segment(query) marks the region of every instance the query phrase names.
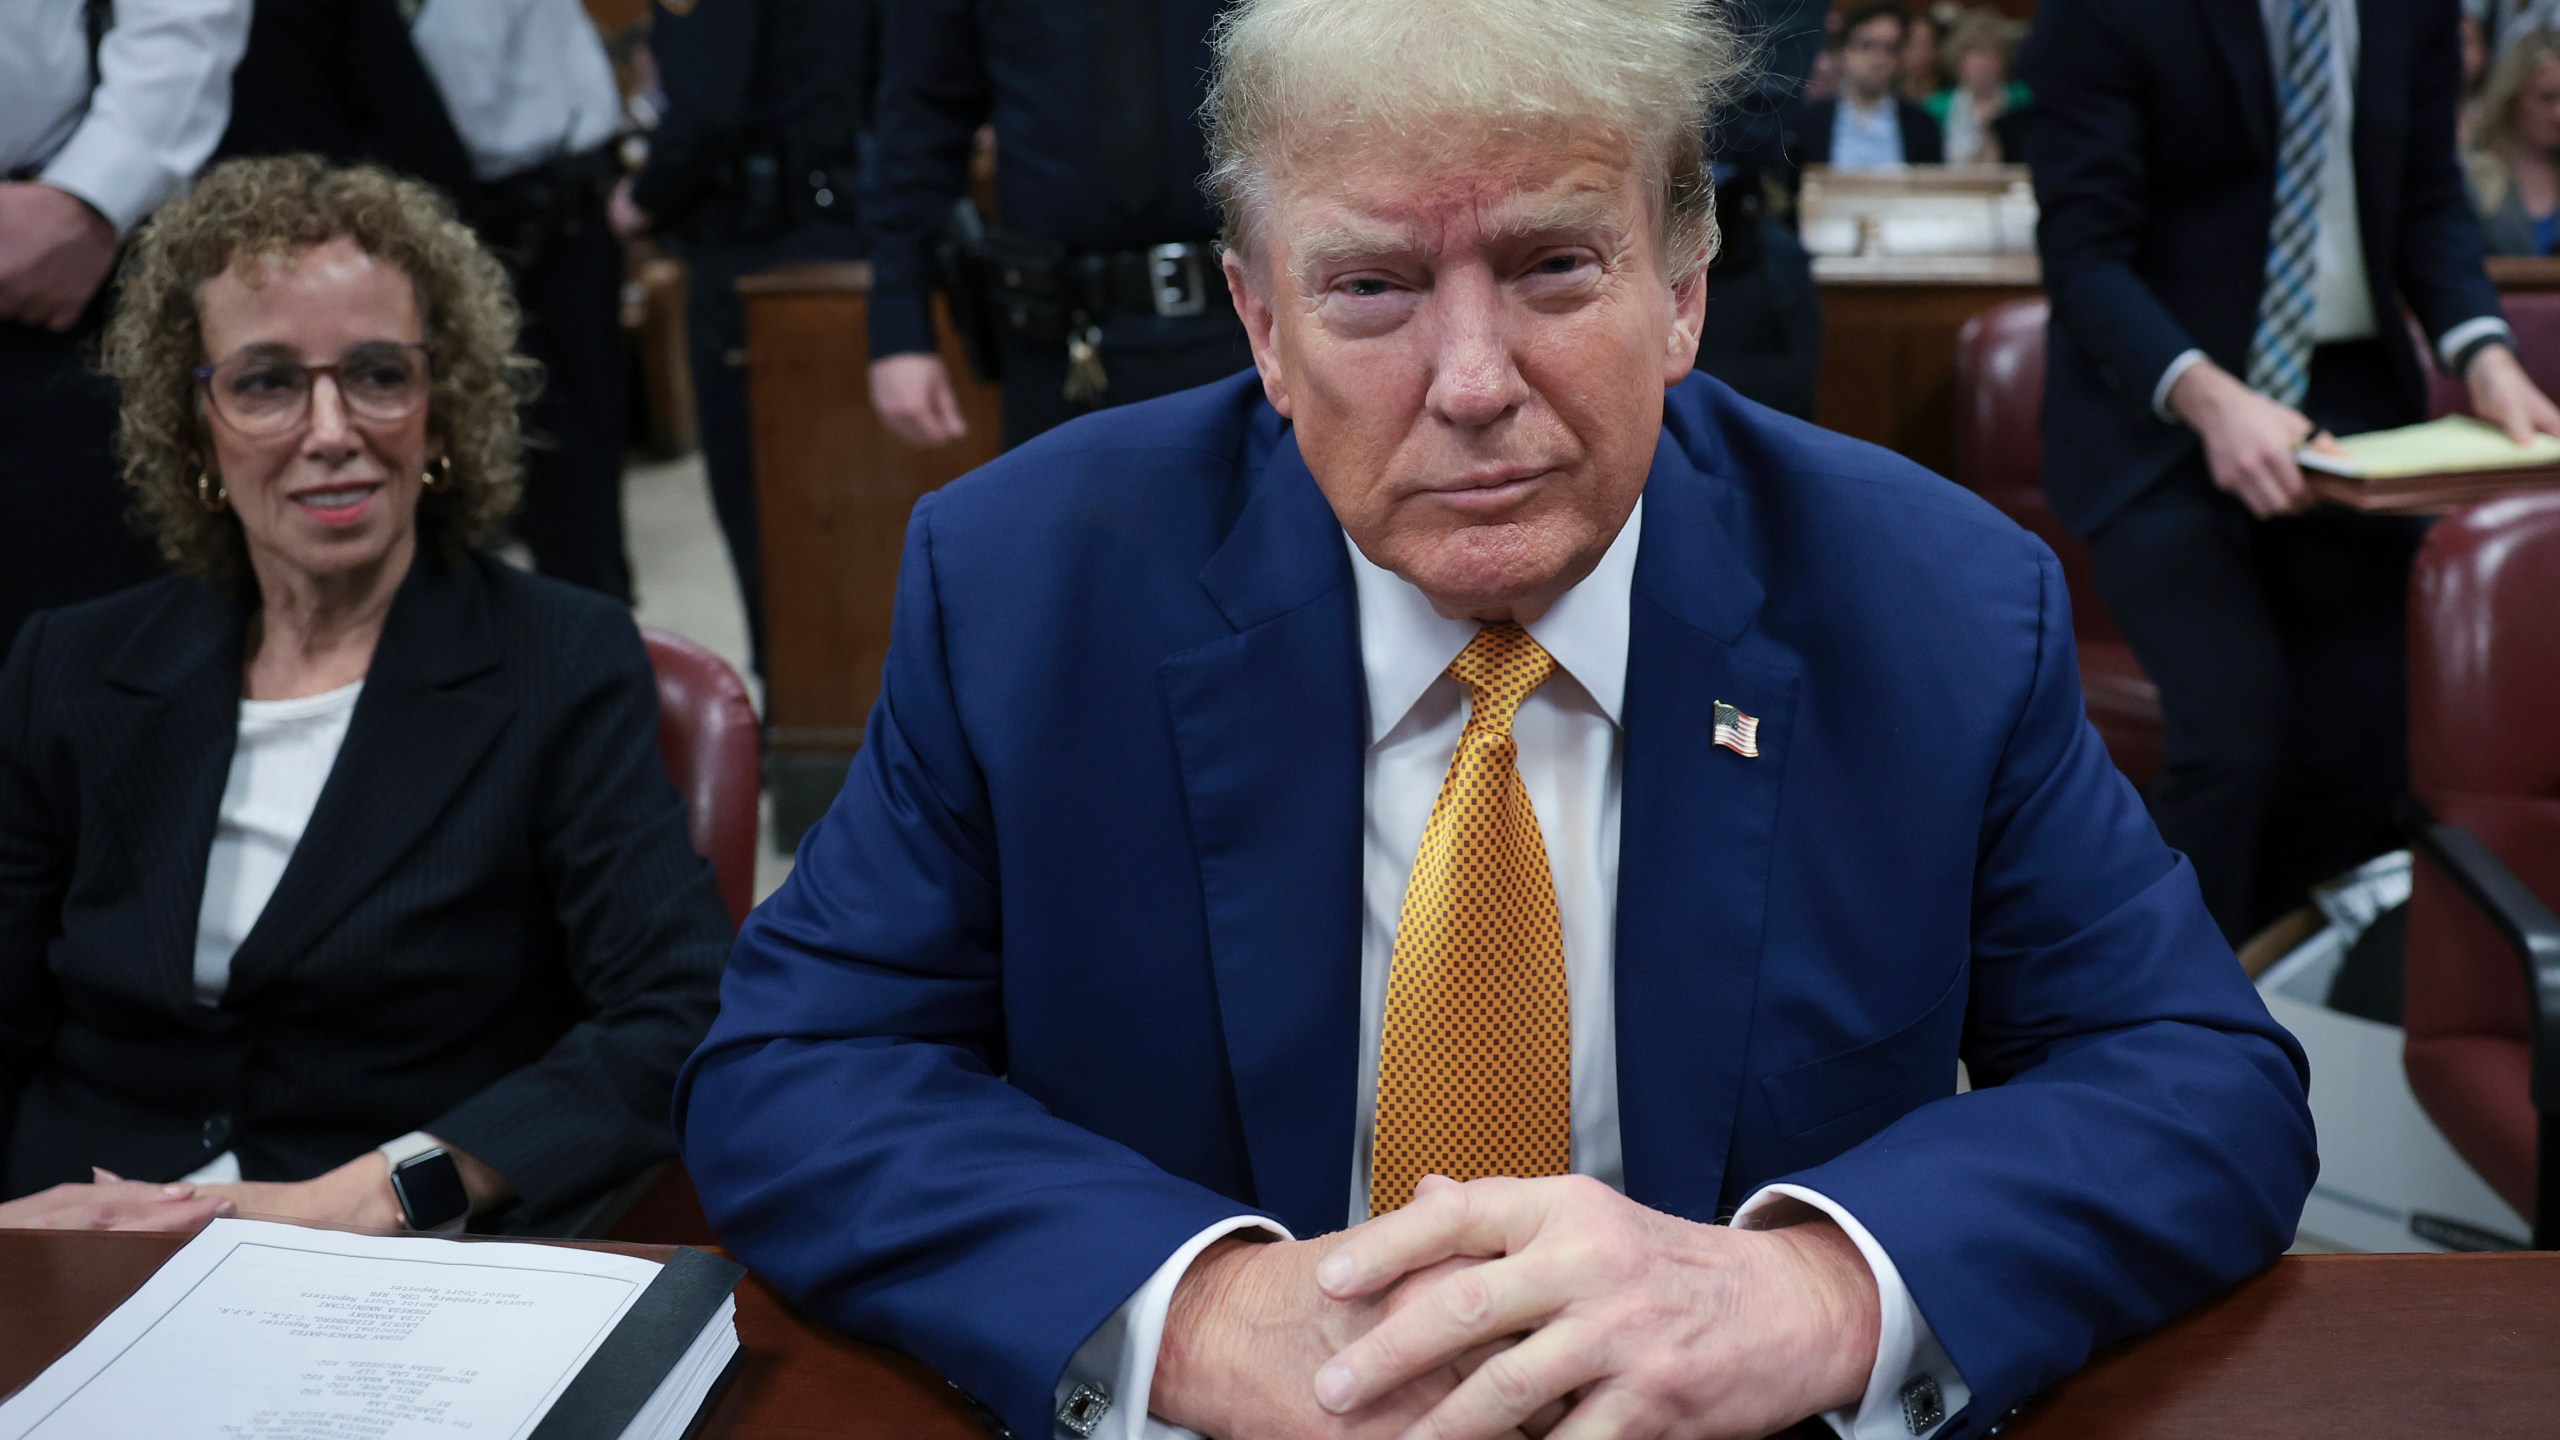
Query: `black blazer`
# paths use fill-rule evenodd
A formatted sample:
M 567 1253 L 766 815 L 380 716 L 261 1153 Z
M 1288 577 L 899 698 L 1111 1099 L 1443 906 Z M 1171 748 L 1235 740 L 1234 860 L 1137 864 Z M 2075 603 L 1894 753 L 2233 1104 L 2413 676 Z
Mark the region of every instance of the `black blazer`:
M 1787 152 L 1797 168 L 1830 162 L 1839 101 L 1833 98 L 1806 103 L 1795 110 L 1785 129 Z M 1921 105 L 1899 98 L 1895 100 L 1904 161 L 1909 164 L 1939 164 L 1944 162 L 1943 135 L 1935 118 Z
M 2027 148 L 2040 208 L 2039 246 L 2052 319 L 2043 417 L 2044 485 L 2062 521 L 2086 535 L 2157 480 L 2198 441 L 2151 411 L 2152 391 L 2169 362 L 2194 347 L 2235 374 L 2245 374 L 2274 211 L 2276 116 L 2269 43 L 2255 0 L 2043 0 L 2020 66 L 2036 97 Z M 2456 0 L 2361 0 L 2352 144 L 2361 234 L 2373 301 L 2407 421 L 2423 417 L 2424 371 L 2400 324 L 2403 299 L 2431 337 L 2500 309 L 2454 147 L 2460 71 Z
M 0 678 L 0 1198 L 87 1176 L 93 1163 L 135 1178 L 173 1180 L 229 1148 L 250 1180 L 308 1179 L 411 1129 L 425 1129 L 487 1162 L 515 1185 L 526 1224 L 590 1198 L 672 1150 L 667 1123 L 674 1072 L 709 1026 L 731 929 L 655 745 L 656 686 L 630 617 L 607 600 L 482 559 L 448 570 L 421 558 L 396 598 L 337 761 L 275 893 L 238 951 L 222 1004 L 204 1007 L 192 993 L 193 944 L 210 846 L 237 730 L 246 605 L 189 580 L 170 578 L 28 621 Z

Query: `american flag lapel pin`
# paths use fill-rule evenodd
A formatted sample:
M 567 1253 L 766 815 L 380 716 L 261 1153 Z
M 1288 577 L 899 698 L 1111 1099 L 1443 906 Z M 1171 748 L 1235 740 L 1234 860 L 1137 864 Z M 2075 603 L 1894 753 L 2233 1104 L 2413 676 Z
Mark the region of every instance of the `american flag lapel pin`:
M 1743 712 L 1733 705 L 1719 700 L 1713 704 L 1713 743 L 1746 758 L 1757 758 L 1760 753 L 1757 744 L 1758 719 Z

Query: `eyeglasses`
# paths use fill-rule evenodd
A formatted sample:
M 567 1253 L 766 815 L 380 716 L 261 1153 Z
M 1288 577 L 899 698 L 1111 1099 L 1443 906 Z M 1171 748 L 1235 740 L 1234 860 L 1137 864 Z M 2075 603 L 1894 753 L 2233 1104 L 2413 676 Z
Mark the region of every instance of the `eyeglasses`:
M 368 341 L 349 348 L 336 363 L 307 364 L 291 356 L 262 350 L 241 351 L 216 363 L 197 367 L 193 374 L 216 415 L 237 432 L 254 436 L 276 435 L 298 429 L 309 417 L 315 375 L 330 375 L 347 410 L 358 419 L 379 423 L 409 420 L 425 405 L 431 388 L 433 348 L 425 342 Z

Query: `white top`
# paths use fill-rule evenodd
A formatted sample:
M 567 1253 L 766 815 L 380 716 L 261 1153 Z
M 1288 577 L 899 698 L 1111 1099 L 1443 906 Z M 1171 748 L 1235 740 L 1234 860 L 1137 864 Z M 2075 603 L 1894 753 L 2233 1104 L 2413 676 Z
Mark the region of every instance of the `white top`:
M 230 117 L 230 76 L 246 45 L 251 0 L 118 0 L 92 76 L 82 0 L 7 0 L 0 4 L 0 177 L 27 171 L 89 203 L 123 235 L 189 181 L 214 149 Z
M 2311 328 L 2315 344 L 2368 338 L 2378 335 L 2361 232 L 2353 151 L 2354 85 L 2361 36 L 2357 0 L 2329 0 L 2329 108 L 2316 214 L 2314 305 Z M 2461 349 L 2483 334 L 2513 335 L 2502 318 L 2487 316 L 2465 321 L 2437 338 L 2438 357 L 2448 372 Z M 2291 0 L 2259 0 L 2281 103 L 2281 81 Z M 2168 407 L 2169 391 L 2189 367 L 2206 359 L 2201 349 L 2189 349 L 2173 359 L 2153 386 L 2152 408 L 2163 420 L 2177 420 Z
M 1513 724 L 1519 769 L 1546 846 L 1556 887 L 1571 1015 L 1571 1169 L 1623 1190 L 1614 1021 L 1615 920 L 1622 786 L 1621 714 L 1628 654 L 1632 583 L 1642 521 L 1641 500 L 1597 567 L 1527 630 L 1557 662 L 1560 672 L 1521 703 Z M 1372 734 L 1364 759 L 1363 900 L 1360 1075 L 1346 1223 L 1366 1220 L 1378 1063 L 1394 939 L 1411 870 L 1470 708 L 1465 687 L 1443 672 L 1479 629 L 1475 622 L 1442 618 L 1419 590 L 1351 548 Z M 1865 1228 L 1828 1198 L 1792 1185 L 1755 1192 L 1735 1216 L 1740 1227 L 1782 1196 L 1803 1200 L 1841 1223 L 1878 1281 L 1882 1321 L 1877 1359 L 1862 1406 L 1824 1417 L 1852 1440 L 1911 1440 L 1898 1401 L 1903 1387 L 1923 1372 L 1936 1377 L 1949 1416 L 1969 1403 L 1970 1391 L 1921 1315 L 1891 1260 Z M 1078 1350 L 1059 1383 L 1059 1402 L 1081 1382 L 1097 1385 L 1113 1398 L 1097 1440 L 1175 1440 L 1190 1433 L 1146 1415 L 1155 1363 L 1174 1289 L 1194 1258 L 1216 1238 L 1246 1228 L 1279 1230 L 1258 1217 L 1237 1216 L 1193 1236 Z
M 453 125 L 470 153 L 476 179 L 493 180 L 604 145 L 619 129 L 620 99 L 610 62 L 594 25 L 579 0 L 426 0 L 411 26 L 412 42 L 447 106 Z
M 241 701 L 237 739 L 219 809 L 200 906 L 194 953 L 194 989 L 199 1002 L 217 1006 L 227 988 L 233 956 L 267 905 L 309 821 L 345 737 L 363 681 L 316 695 L 282 701 Z

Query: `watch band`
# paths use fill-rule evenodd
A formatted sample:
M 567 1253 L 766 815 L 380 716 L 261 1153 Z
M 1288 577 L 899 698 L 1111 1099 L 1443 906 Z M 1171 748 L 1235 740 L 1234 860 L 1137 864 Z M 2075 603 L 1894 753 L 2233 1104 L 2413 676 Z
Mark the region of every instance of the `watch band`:
M 389 1164 L 391 1186 L 405 1228 L 420 1234 L 459 1234 L 470 1218 L 471 1210 L 458 1167 L 445 1148 L 421 1132 L 413 1132 L 378 1148 Z M 434 1213 L 420 1214 L 421 1206 L 431 1206 Z

